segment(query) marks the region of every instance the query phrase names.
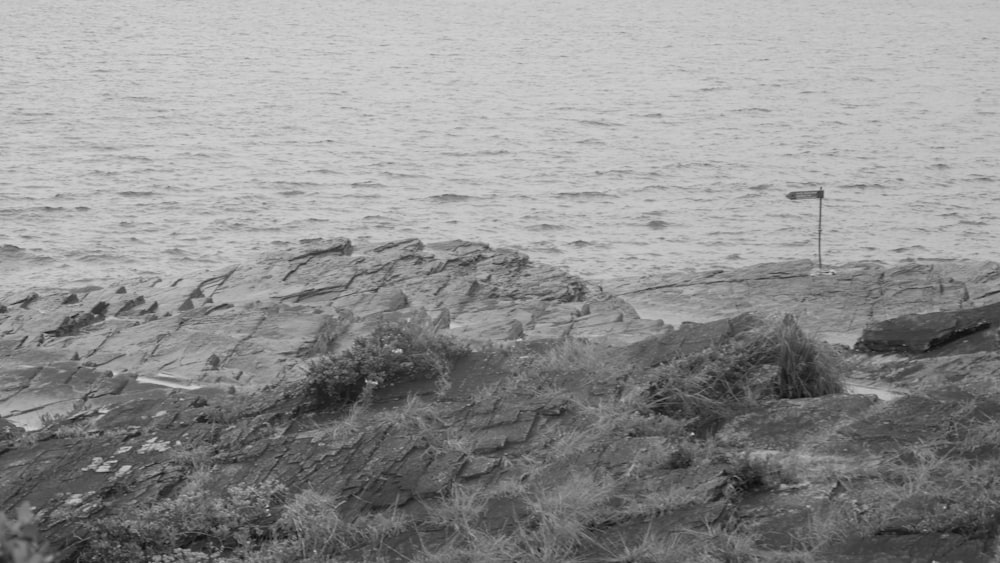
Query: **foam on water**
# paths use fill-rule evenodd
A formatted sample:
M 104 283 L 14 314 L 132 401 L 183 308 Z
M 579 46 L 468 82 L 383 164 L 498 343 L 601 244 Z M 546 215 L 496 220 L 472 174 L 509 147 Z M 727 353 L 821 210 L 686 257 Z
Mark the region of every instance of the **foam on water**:
M 18 246 L 19 252 L 0 251 L 0 292 L 29 286 L 76 285 L 148 272 L 175 272 L 236 261 L 304 238 L 347 236 L 362 244 L 415 236 L 429 241 L 464 238 L 517 249 L 593 277 L 815 257 L 816 202 L 789 202 L 785 191 L 824 188 L 824 262 L 925 257 L 995 258 L 995 224 L 1000 213 L 1000 74 L 993 72 L 1000 47 L 1000 5 L 991 0 L 912 0 L 760 3 L 684 0 L 577 0 L 481 2 L 475 0 L 347 3 L 208 0 L 115 4 L 93 0 L 64 3 L 11 0 L 0 3 L 0 124 L 0 245 Z

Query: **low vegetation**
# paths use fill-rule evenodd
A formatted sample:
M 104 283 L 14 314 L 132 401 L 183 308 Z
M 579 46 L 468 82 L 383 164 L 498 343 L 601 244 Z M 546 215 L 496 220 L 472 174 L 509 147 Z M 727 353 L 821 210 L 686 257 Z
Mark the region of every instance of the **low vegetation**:
M 377 389 L 388 387 L 403 381 L 418 379 L 438 380 L 445 383 L 454 361 L 466 353 L 468 349 L 451 338 L 439 335 L 429 323 L 415 320 L 400 323 L 380 322 L 370 335 L 358 338 L 351 348 L 338 355 L 326 355 L 312 362 L 307 371 L 306 384 L 309 395 L 321 407 L 337 407 L 365 400 Z
M 200 471 L 190 475 L 179 493 L 172 497 L 138 507 L 128 513 L 96 519 L 85 524 L 80 534 L 81 540 L 75 547 L 74 561 L 82 563 L 103 563 L 117 561 L 154 561 L 158 562 L 207 561 L 227 551 L 251 549 L 272 534 L 271 525 L 277 520 L 278 508 L 284 503 L 285 486 L 272 480 L 252 485 L 231 485 L 218 490 L 213 487 L 212 478 L 208 471 Z
M 453 362 L 466 348 L 418 323 L 383 324 L 344 353 L 315 361 L 306 379 L 307 396 L 321 407 L 309 436 L 324 443 L 344 444 L 373 429 L 403 444 L 419 443 L 427 460 L 446 459 L 494 463 L 497 470 L 456 481 L 438 492 L 389 509 L 360 508 L 351 496 L 324 489 L 321 482 L 296 491 L 274 481 L 228 485 L 219 463 L 226 451 L 274 435 L 257 428 L 257 420 L 230 415 L 211 443 L 193 443 L 170 455 L 184 479 L 174 491 L 135 509 L 90 520 L 78 532 L 73 561 L 237 562 L 273 563 L 351 561 L 478 562 L 692 562 L 818 561 L 829 546 L 853 538 L 883 534 L 938 533 L 983 537 L 992 533 L 1000 513 L 1000 496 L 994 491 L 995 449 L 1000 424 L 986 416 L 964 425 L 955 422 L 955 441 L 902 446 L 868 464 L 831 468 L 829 458 L 802 451 L 760 450 L 713 436 L 705 421 L 723 421 L 763 405 L 842 391 L 842 362 L 838 351 L 803 334 L 791 317 L 761 324 L 698 352 L 643 370 L 597 344 L 567 339 L 544 352 L 513 352 L 507 356 L 509 376 L 457 401 L 424 394 L 388 408 L 372 399 L 377 390 L 410 380 L 447 380 Z M 534 428 L 529 445 L 494 452 L 480 448 L 480 436 L 454 422 L 471 408 L 505 401 L 538 405 L 550 414 Z M 809 490 L 783 545 L 751 515 L 761 499 Z

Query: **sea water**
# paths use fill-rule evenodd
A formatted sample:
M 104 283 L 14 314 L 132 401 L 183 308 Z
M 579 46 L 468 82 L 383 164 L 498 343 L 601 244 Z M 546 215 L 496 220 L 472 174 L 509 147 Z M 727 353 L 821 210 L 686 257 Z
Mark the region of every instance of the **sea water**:
M 462 238 L 523 250 L 534 258 L 594 279 L 693 268 L 735 267 L 767 261 L 817 257 L 818 200 L 789 201 L 786 192 L 823 189 L 823 263 L 944 257 L 996 259 L 1000 190 L 1000 4 L 995 0 L 542 0 L 134 0 L 5 0 L 0 3 L 0 294 L 29 287 L 82 285 L 138 275 L 174 274 L 237 262 L 313 238 L 347 236 L 358 245 L 416 237 L 428 242 Z

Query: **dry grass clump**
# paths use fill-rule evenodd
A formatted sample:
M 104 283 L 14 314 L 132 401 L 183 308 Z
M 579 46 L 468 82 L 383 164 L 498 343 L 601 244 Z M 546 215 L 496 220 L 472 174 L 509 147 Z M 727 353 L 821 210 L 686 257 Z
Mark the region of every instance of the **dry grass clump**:
M 792 315 L 785 315 L 781 322 L 771 329 L 770 334 L 765 336 L 776 350 L 776 363 L 779 370 L 774 392 L 778 398 L 795 398 L 814 397 L 843 392 L 844 386 L 840 371 L 840 360 L 828 345 L 806 335 L 798 325 Z
M 587 470 L 570 474 L 563 481 L 550 486 L 532 486 L 519 481 L 507 481 L 489 489 L 469 486 L 455 486 L 445 499 L 428 506 L 427 524 L 444 529 L 448 535 L 445 545 L 425 552 L 414 560 L 426 563 L 444 561 L 510 561 L 567 562 L 576 560 L 578 549 L 592 543 L 591 530 L 607 520 L 614 511 L 612 503 L 618 484 L 612 479 L 598 476 Z M 499 528 L 486 517 L 490 502 L 505 499 L 505 505 L 521 507 L 508 511 L 511 518 Z
M 840 356 L 831 346 L 806 335 L 789 314 L 780 321 L 767 323 L 739 334 L 697 353 L 682 357 L 652 370 L 642 377 L 649 382 L 648 390 L 657 411 L 678 418 L 724 418 L 743 407 L 755 404 L 759 399 L 812 397 L 844 391 Z

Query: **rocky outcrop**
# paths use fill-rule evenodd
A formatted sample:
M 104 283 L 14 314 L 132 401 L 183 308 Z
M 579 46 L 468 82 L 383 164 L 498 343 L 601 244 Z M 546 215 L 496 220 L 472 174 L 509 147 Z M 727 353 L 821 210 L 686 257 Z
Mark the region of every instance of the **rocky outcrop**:
M 853 345 L 868 324 L 906 315 L 968 309 L 1000 302 L 1000 263 L 957 260 L 949 261 L 919 261 L 893 266 L 875 262 L 864 262 L 845 264 L 828 273 L 819 273 L 810 260 L 762 264 L 739 269 L 673 273 L 603 283 L 604 290 L 622 297 L 636 308 L 644 318 L 658 318 L 674 325 L 684 321 L 704 322 L 732 317 L 747 312 L 793 313 L 805 329 L 831 341 Z
M 431 317 L 439 326 L 469 340 L 483 343 L 558 339 L 573 336 L 631 342 L 665 329 L 661 320 L 640 320 L 632 307 L 595 286 L 554 267 L 533 263 L 522 253 L 459 240 L 427 245 L 416 238 L 358 250 L 346 239 L 309 242 L 292 252 L 265 255 L 255 262 L 172 278 L 142 278 L 107 287 L 0 296 L 0 385 L 0 415 L 23 426 L 36 427 L 41 415 L 72 411 L 80 400 L 108 402 L 156 392 L 156 387 L 257 387 L 299 375 L 303 362 L 314 355 L 343 349 L 382 315 Z
M 177 278 L 137 279 L 106 287 L 0 296 L 0 462 L 0 506 L 9 509 L 25 500 L 38 508 L 47 536 L 70 555 L 86 523 L 176 495 L 201 468 L 207 495 L 230 485 L 278 482 L 293 492 L 309 489 L 334 496 L 343 521 L 375 513 L 403 513 L 419 520 L 462 485 L 494 485 L 542 493 L 574 483 L 582 467 L 615 485 L 606 519 L 587 522 L 593 560 L 608 560 L 611 544 L 635 554 L 654 536 L 674 551 L 694 538 L 751 531 L 752 547 L 770 554 L 806 550 L 818 561 L 992 560 L 997 552 L 992 479 L 969 478 L 992 474 L 1000 396 L 995 383 L 1000 367 L 995 331 L 1000 321 L 1000 267 L 994 263 L 953 262 L 845 265 L 831 275 L 815 275 L 809 262 L 760 265 L 735 271 L 669 275 L 595 285 L 511 251 L 463 241 L 428 244 L 413 239 L 359 249 L 346 239 L 308 242 L 294 252 L 265 255 L 255 262 Z M 614 411 L 641 375 L 754 329 L 768 313 L 796 313 L 800 324 L 837 342 L 859 345 L 844 364 L 856 393 L 803 399 L 770 399 L 721 415 L 704 429 L 641 409 Z M 473 352 L 458 362 L 445 388 L 430 381 L 406 381 L 376 392 L 365 418 L 353 421 L 351 411 L 305 411 L 298 381 L 311 358 L 343 350 L 382 319 L 420 318 L 440 331 L 474 343 Z M 546 382 L 523 382 L 527 366 L 552 344 L 569 336 L 599 343 L 593 374 L 558 371 Z M 378 554 L 356 547 L 344 554 L 346 561 L 411 555 L 454 545 L 449 531 L 430 522 L 385 539 Z M 541 525 L 522 496 L 504 493 L 493 498 L 477 517 L 482 530 L 524 530 Z M 737 560 L 736 544 L 722 539 L 713 554 Z M 43 415 L 67 417 L 34 433 Z M 817 537 L 829 529 L 865 534 Z

